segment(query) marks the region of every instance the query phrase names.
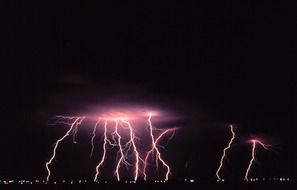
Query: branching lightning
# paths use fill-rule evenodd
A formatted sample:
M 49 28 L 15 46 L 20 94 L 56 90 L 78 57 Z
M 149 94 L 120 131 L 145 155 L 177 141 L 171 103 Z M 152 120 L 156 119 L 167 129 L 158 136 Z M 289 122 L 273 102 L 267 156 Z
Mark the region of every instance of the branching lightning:
M 159 161 L 165 166 L 167 171 L 166 172 L 165 179 L 163 180 L 167 181 L 170 173 L 170 168 L 168 164 L 162 159 L 161 154 L 157 146 L 158 141 L 163 137 L 161 136 L 163 136 L 171 130 L 166 130 L 161 133 L 155 140 L 155 138 L 153 134 L 153 128 L 151 120 L 152 115 L 150 113 L 149 115 L 148 122 L 147 122 L 149 127 L 149 131 L 151 139 L 151 148 L 146 154 L 144 161 L 144 170 L 143 168 L 144 179 L 146 182 L 147 178 L 147 165 L 149 156 L 153 153 L 156 152 L 156 156 L 155 160 L 156 164 L 156 167 L 158 167 L 158 161 Z
M 263 143 L 260 140 L 254 139 L 251 140 L 252 144 L 252 150 L 251 154 L 252 153 L 250 162 L 249 163 L 248 167 L 245 174 L 245 180 L 248 181 L 248 177 L 251 170 L 252 164 L 253 164 L 255 160 L 255 156 L 256 146 L 257 144 L 261 145 L 264 149 L 269 150 L 270 145 L 267 145 Z
M 121 164 L 124 163 L 126 165 L 128 164 L 125 159 L 125 155 L 124 154 L 122 145 L 121 140 L 122 138 L 118 131 L 118 122 L 119 121 L 115 120 L 116 125 L 115 126 L 115 133 L 118 138 L 119 153 L 120 157 L 118 160 L 117 164 L 116 165 L 116 169 L 114 173 L 116 175 L 117 181 L 120 181 L 120 174 L 119 172 Z
M 134 177 L 134 181 L 137 181 L 138 177 L 139 169 L 139 159 L 140 159 L 138 150 L 137 150 L 135 142 L 135 135 L 133 131 L 133 129 L 130 123 L 130 122 L 123 120 L 121 121 L 124 123 L 126 123 L 129 129 L 130 137 L 130 141 L 127 143 L 131 143 L 133 147 L 133 149 L 135 156 L 135 166 Z
M 84 117 L 76 117 L 72 124 L 71 125 L 69 129 L 64 136 L 57 140 L 54 146 L 54 147 L 53 151 L 52 156 L 48 162 L 46 162 L 46 168 L 48 173 L 46 179 L 48 182 L 51 174 L 51 171 L 49 167 L 51 163 L 52 163 L 55 158 L 57 149 L 59 145 L 59 143 L 63 141 L 66 137 L 70 135 L 71 131 L 72 133 L 74 129 L 77 128 L 78 125 L 82 123 L 82 121 L 86 118 Z M 60 118 L 70 120 L 74 119 L 74 117 L 68 117 L 58 116 L 58 118 Z M 74 136 L 77 133 L 73 133 Z
M 217 181 L 221 181 L 221 178 L 219 174 L 220 170 L 222 169 L 224 160 L 226 156 L 226 151 L 231 148 L 231 146 L 235 138 L 235 133 L 232 125 L 230 125 L 230 129 L 232 136 L 227 146 L 227 148 L 226 146 L 223 150 L 223 154 L 220 160 L 220 164 L 216 172 L 217 180 Z
M 166 173 L 163 180 L 168 180 L 170 172 L 170 168 L 163 158 L 159 148 L 165 148 L 166 145 L 161 146 L 159 143 L 163 137 L 172 132 L 172 135 L 167 140 L 167 145 L 173 136 L 176 128 L 164 129 L 158 129 L 153 127 L 151 119 L 153 115 L 149 114 L 147 121 L 149 132 L 147 136 L 145 134 L 143 138 L 138 137 L 136 131 L 136 127 L 131 124 L 129 117 L 108 117 L 104 116 L 98 117 L 94 126 L 93 127 L 91 135 L 91 146 L 90 159 L 93 155 L 95 150 L 94 142 L 96 138 L 96 134 L 99 128 L 103 127 L 103 136 L 104 138 L 102 146 L 102 153 L 96 166 L 93 181 L 96 182 L 102 174 L 102 169 L 107 159 L 107 156 L 111 147 L 117 149 L 115 168 L 113 173 L 117 181 L 121 181 L 122 177 L 121 174 L 122 166 L 126 166 L 127 171 L 133 170 L 133 180 L 136 182 L 143 173 L 144 180 L 147 180 L 147 175 L 149 159 L 150 157 L 154 158 L 157 169 L 159 161 L 166 169 Z M 77 117 L 57 116 L 57 120 L 56 123 L 69 124 L 70 128 L 63 137 L 57 140 L 54 147 L 52 156 L 48 162 L 46 162 L 46 167 L 48 174 L 46 180 L 49 181 L 51 173 L 49 166 L 54 160 L 59 143 L 72 134 L 73 142 L 76 143 L 76 136 L 78 129 L 78 125 L 87 117 Z M 149 150 L 143 150 L 144 146 L 140 144 L 142 140 L 145 140 L 149 138 Z M 140 156 L 144 152 L 143 158 Z M 70 124 L 68 120 L 72 121 Z
M 104 136 L 103 153 L 102 157 L 99 163 L 96 168 L 96 172 L 94 180 L 96 182 L 99 174 L 100 168 L 103 164 L 106 156 L 106 153 L 107 145 L 113 146 L 117 146 L 119 147 L 119 151 L 118 153 L 120 156 L 116 165 L 116 167 L 115 174 L 118 181 L 120 181 L 120 171 L 119 173 L 121 163 L 123 163 L 126 165 L 131 165 L 126 161 L 125 157 L 128 155 L 124 153 L 123 146 L 121 142 L 122 137 L 121 136 L 118 130 L 118 123 L 117 119 L 114 119 L 115 123 L 115 129 L 113 133 L 112 132 L 112 137 L 113 141 L 117 141 L 118 142 L 112 142 L 108 139 L 107 134 L 107 129 L 108 119 L 105 119 L 104 130 Z M 138 180 L 139 174 L 139 160 L 141 159 L 138 152 L 135 141 L 135 135 L 133 131 L 133 129 L 129 121 L 127 121 L 123 119 L 120 119 L 122 123 L 126 124 L 129 130 L 129 140 L 124 146 L 126 150 L 127 153 L 128 153 L 132 145 L 133 149 L 133 153 L 135 156 L 135 160 L 134 181 Z M 117 140 L 116 139 L 117 136 Z

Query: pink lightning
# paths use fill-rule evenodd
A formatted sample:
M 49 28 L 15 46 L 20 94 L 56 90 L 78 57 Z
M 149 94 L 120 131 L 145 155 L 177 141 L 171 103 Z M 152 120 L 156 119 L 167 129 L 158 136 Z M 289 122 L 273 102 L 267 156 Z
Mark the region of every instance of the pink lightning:
M 64 136 L 57 140 L 54 147 L 52 156 L 48 162 L 46 162 L 46 167 L 48 174 L 46 178 L 46 179 L 48 182 L 51 174 L 51 172 L 49 168 L 50 165 L 54 159 L 56 155 L 56 152 L 60 142 L 61 142 L 68 136 L 69 136 L 73 129 L 77 128 L 77 125 L 81 124 L 85 117 L 76 117 L 72 124 L 71 125 L 69 129 Z M 58 118 L 70 119 L 74 119 L 74 117 L 68 117 L 58 116 Z M 73 133 L 74 135 L 76 134 L 74 133 Z
M 231 148 L 231 146 L 235 138 L 235 134 L 233 128 L 232 124 L 231 126 L 230 124 L 230 129 L 232 136 L 227 146 L 227 148 L 226 146 L 223 150 L 223 154 L 220 160 L 220 164 L 216 172 L 217 180 L 217 181 L 221 181 L 221 178 L 219 174 L 220 171 L 223 166 L 223 162 L 225 157 L 226 157 L 226 151 Z
M 130 136 L 130 141 L 127 143 L 131 143 L 133 147 L 133 149 L 135 156 L 135 162 L 134 181 L 137 181 L 138 177 L 139 167 L 139 159 L 140 159 L 138 150 L 137 150 L 135 142 L 135 135 L 133 131 L 133 129 L 130 123 L 131 122 L 125 121 L 127 120 L 122 119 L 122 122 L 127 124 L 128 128 L 129 128 Z
M 253 163 L 255 160 L 255 155 L 256 145 L 259 144 L 265 149 L 268 150 L 270 149 L 268 147 L 271 145 L 267 145 L 263 143 L 260 140 L 254 139 L 251 140 L 252 144 L 252 157 L 250 161 L 247 169 L 245 175 L 245 180 L 248 181 L 248 176 L 251 170 L 251 167 Z
M 91 145 L 91 150 L 90 157 L 92 157 L 94 148 L 94 140 L 96 136 L 96 130 L 98 125 L 100 121 L 100 119 L 98 119 L 94 127 L 92 132 Z
M 120 157 L 117 161 L 116 168 L 114 173 L 117 179 L 117 181 L 120 181 L 120 171 L 121 164 L 127 165 L 131 165 L 126 160 L 127 155 L 131 147 L 133 148 L 133 153 L 135 156 L 135 161 L 134 180 L 136 181 L 139 175 L 139 160 L 141 160 L 139 153 L 136 146 L 135 139 L 136 138 L 131 125 L 130 122 L 123 119 L 120 119 L 120 123 L 123 123 L 127 125 L 126 129 L 129 129 L 129 140 L 126 144 L 122 145 L 122 137 L 119 132 L 119 125 L 118 118 L 114 118 L 116 119 L 112 119 L 115 123 L 114 132 L 110 135 L 112 135 L 112 142 L 108 139 L 107 134 L 107 129 L 108 119 L 105 119 L 104 131 L 104 135 L 103 154 L 101 160 L 97 166 L 96 168 L 96 172 L 95 176 L 94 181 L 96 181 L 98 177 L 100 168 L 103 164 L 106 156 L 106 151 L 107 145 L 113 146 L 111 147 L 118 146 L 119 148 L 118 155 L 120 155 Z M 126 154 L 123 153 L 126 152 Z
M 143 171 L 144 175 L 144 179 L 146 182 L 147 178 L 147 164 L 149 156 L 155 151 L 156 153 L 156 158 L 155 163 L 156 161 L 156 165 L 158 168 L 158 160 L 165 166 L 167 170 L 166 172 L 165 179 L 163 180 L 167 181 L 170 173 L 170 168 L 168 164 L 162 159 L 161 154 L 157 146 L 158 141 L 160 140 L 162 136 L 166 134 L 166 133 L 170 131 L 171 130 L 166 130 L 164 131 L 159 135 L 157 139 L 156 140 L 153 134 L 153 128 L 151 120 L 152 114 L 149 114 L 148 123 L 150 134 L 152 145 L 151 149 L 148 151 L 145 157 L 144 162 L 144 167 Z
M 117 163 L 115 172 L 114 172 L 118 181 L 120 181 L 120 174 L 119 172 L 121 164 L 122 163 L 126 164 L 124 165 L 128 164 L 125 159 L 125 155 L 124 155 L 122 146 L 121 142 L 121 138 L 122 138 L 118 131 L 118 122 L 119 121 L 115 120 L 116 125 L 115 128 L 115 133 L 118 138 L 118 142 L 119 150 L 120 157 Z
M 94 181 L 97 181 L 97 178 L 99 174 L 99 170 L 101 166 L 102 166 L 105 159 L 106 153 L 107 141 L 108 143 L 107 134 L 107 119 L 105 119 L 104 128 L 104 139 L 103 150 L 103 154 L 101 160 L 97 166 L 96 167 L 96 175 L 95 173 Z
M 170 172 L 170 167 L 164 160 L 159 149 L 161 148 L 165 148 L 166 145 L 161 146 L 159 143 L 163 137 L 172 132 L 172 135 L 167 140 L 167 145 L 175 133 L 176 128 L 166 129 L 160 129 L 154 128 L 151 121 L 152 117 L 151 113 L 146 121 L 149 129 L 149 136 L 144 135 L 144 140 L 149 137 L 150 141 L 150 148 L 148 152 L 145 152 L 144 159 L 142 159 L 141 154 L 145 150 L 141 149 L 144 146 L 140 144 L 143 139 L 139 138 L 136 134 L 136 128 L 129 120 L 141 118 L 142 120 L 144 115 L 140 115 L 140 113 L 128 113 L 128 115 L 121 113 L 113 112 L 111 113 L 103 114 L 97 118 L 91 134 L 91 151 L 89 156 L 92 157 L 95 149 L 94 142 L 96 138 L 96 134 L 99 127 L 102 127 L 104 131 L 103 134 L 104 140 L 103 145 L 103 151 L 98 164 L 96 166 L 93 181 L 96 182 L 101 175 L 101 171 L 107 159 L 107 151 L 108 147 L 117 147 L 117 153 L 114 174 L 117 181 L 121 181 L 121 172 L 122 166 L 133 167 L 133 178 L 136 183 L 142 173 L 145 181 L 147 178 L 147 167 L 150 156 L 153 155 L 157 169 L 159 161 L 166 169 L 166 173 L 163 180 L 168 180 Z M 58 146 L 66 137 L 71 136 L 76 144 L 75 137 L 78 131 L 78 125 L 81 124 L 84 119 L 89 117 L 79 117 L 57 116 L 58 120 L 54 123 L 70 124 L 70 128 L 63 137 L 56 141 L 51 159 L 46 164 L 46 168 L 48 172 L 47 180 L 49 180 L 51 173 L 49 166 L 54 160 Z M 109 131 L 110 127 L 115 130 Z M 110 125 L 111 121 L 115 125 Z M 158 135 L 153 135 L 156 131 Z M 125 138 L 122 137 L 125 133 Z M 91 120 L 94 117 L 90 117 Z M 138 121 L 135 123 L 139 123 L 139 119 Z

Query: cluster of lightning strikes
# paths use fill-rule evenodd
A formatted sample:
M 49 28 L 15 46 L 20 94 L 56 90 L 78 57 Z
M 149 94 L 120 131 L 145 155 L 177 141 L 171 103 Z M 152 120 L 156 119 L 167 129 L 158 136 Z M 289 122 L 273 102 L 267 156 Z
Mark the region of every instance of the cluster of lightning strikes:
M 252 139 L 251 142 L 252 144 L 251 159 L 249 163 L 248 167 L 245 173 L 245 180 L 248 181 L 248 177 L 251 170 L 251 168 L 255 160 L 255 156 L 256 146 L 257 144 L 261 145 L 264 149 L 269 150 L 270 145 L 267 145 L 262 142 L 261 141 L 256 139 Z
M 217 181 L 221 181 L 222 180 L 219 174 L 221 169 L 222 169 L 224 160 L 226 156 L 226 151 L 231 148 L 231 146 L 235 138 L 235 134 L 234 129 L 232 125 L 230 125 L 230 129 L 232 136 L 228 144 L 223 150 L 223 154 L 220 160 L 220 164 L 216 172 L 217 180 Z
M 101 171 L 107 158 L 108 150 L 113 147 L 117 148 L 117 155 L 114 172 L 115 177 L 119 182 L 121 179 L 121 170 L 124 165 L 126 169 L 132 166 L 133 170 L 133 178 L 136 182 L 142 175 L 144 180 L 148 180 L 148 168 L 152 160 L 158 170 L 158 164 L 161 163 L 166 171 L 163 180 L 167 181 L 170 174 L 170 166 L 166 163 L 161 154 L 160 149 L 165 147 L 160 145 L 160 142 L 167 134 L 172 133 L 167 142 L 173 137 L 176 128 L 164 129 L 158 129 L 153 126 L 152 121 L 152 114 L 149 113 L 147 121 L 147 127 L 150 139 L 149 149 L 145 151 L 143 158 L 141 155 L 141 151 L 138 150 L 138 146 L 140 139 L 136 136 L 135 129 L 127 118 L 116 118 L 98 117 L 92 131 L 91 140 L 91 151 L 89 156 L 92 157 L 95 148 L 94 143 L 98 127 L 103 127 L 103 134 L 104 138 L 102 147 L 103 151 L 95 170 L 94 181 L 96 182 L 101 175 Z M 64 136 L 57 140 L 54 146 L 51 158 L 46 163 L 47 175 L 46 179 L 49 181 L 51 174 L 50 166 L 56 157 L 58 147 L 60 143 L 68 137 L 72 135 L 73 141 L 76 144 L 75 137 L 79 126 L 86 117 L 77 117 L 57 116 L 57 123 L 70 124 L 70 129 L 66 132 Z M 126 133 L 124 137 L 122 133 Z

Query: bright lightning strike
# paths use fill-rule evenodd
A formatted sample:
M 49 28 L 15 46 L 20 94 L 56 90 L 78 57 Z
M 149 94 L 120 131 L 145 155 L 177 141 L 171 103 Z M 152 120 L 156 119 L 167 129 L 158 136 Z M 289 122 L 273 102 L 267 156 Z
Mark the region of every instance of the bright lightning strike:
M 235 138 L 235 134 L 234 129 L 232 125 L 230 125 L 230 129 L 232 136 L 227 146 L 227 148 L 226 146 L 223 150 L 223 154 L 220 160 L 220 164 L 216 172 L 217 180 L 217 181 L 221 181 L 222 180 L 219 174 L 219 173 L 223 166 L 223 162 L 226 156 L 226 151 L 231 148 L 231 146 Z
M 113 142 L 110 141 L 107 136 L 107 129 L 108 119 L 105 119 L 104 130 L 104 136 L 103 153 L 102 157 L 99 163 L 96 168 L 96 173 L 94 179 L 96 182 L 100 171 L 100 169 L 103 165 L 106 155 L 106 153 L 107 145 L 114 146 L 118 146 L 119 148 L 118 155 L 119 153 L 120 157 L 116 165 L 116 169 L 114 173 L 115 173 L 117 180 L 120 181 L 120 172 L 119 172 L 121 164 L 130 165 L 126 160 L 127 154 L 124 154 L 124 149 L 126 149 L 126 153 L 128 153 L 132 145 L 133 149 L 133 153 L 135 156 L 135 163 L 134 178 L 135 182 L 138 179 L 139 175 L 139 162 L 140 158 L 139 153 L 136 146 L 135 139 L 136 138 L 131 125 L 130 122 L 127 121 L 123 119 L 122 118 L 120 122 L 126 124 L 128 129 L 129 129 L 129 141 L 124 145 L 122 145 L 122 141 L 121 140 L 122 138 L 119 132 L 118 127 L 119 127 L 117 119 L 114 119 L 115 123 L 115 129 L 112 135 Z
M 73 136 L 74 135 L 75 135 L 77 131 L 77 126 L 82 123 L 82 121 L 86 118 L 84 117 L 76 117 L 72 124 L 71 125 L 69 129 L 64 136 L 57 140 L 54 146 L 53 152 L 52 156 L 48 162 L 46 162 L 46 168 L 48 173 L 46 179 L 48 182 L 51 175 L 51 171 L 49 167 L 51 163 L 52 163 L 55 158 L 57 149 L 59 145 L 59 143 L 63 141 L 65 138 L 69 136 L 72 131 Z M 74 117 L 70 117 L 58 116 L 59 119 L 65 119 L 69 120 L 74 119 Z M 76 131 L 73 131 L 74 130 Z
M 119 172 L 122 161 L 124 164 L 128 164 L 127 163 L 125 160 L 125 156 L 124 154 L 122 145 L 121 140 L 122 138 L 118 131 L 118 122 L 119 121 L 115 120 L 116 125 L 115 128 L 115 133 L 118 138 L 119 153 L 120 157 L 118 160 L 116 167 L 116 168 L 115 172 L 114 172 L 118 181 L 120 181 L 120 174 Z
M 146 154 L 144 161 L 144 167 L 143 171 L 144 175 L 144 179 L 146 182 L 147 178 L 147 165 L 149 156 L 155 152 L 156 152 L 156 156 L 155 160 L 157 168 L 158 166 L 158 161 L 160 161 L 166 168 L 166 174 L 164 180 L 167 181 L 170 173 L 170 168 L 168 164 L 162 159 L 161 154 L 157 146 L 158 141 L 160 140 L 162 136 L 169 132 L 169 130 L 166 130 L 161 133 L 155 140 L 155 138 L 153 134 L 153 128 L 151 120 L 152 115 L 150 114 L 149 113 L 149 117 L 147 122 L 149 127 L 149 131 L 151 139 L 151 148 Z
M 126 123 L 128 125 L 130 133 L 130 140 L 131 141 L 127 142 L 132 144 L 135 156 L 135 162 L 134 181 L 137 181 L 138 177 L 139 167 L 139 159 L 140 159 L 138 150 L 137 149 L 135 143 L 135 135 L 134 133 L 131 125 L 128 121 L 122 120 L 122 122 Z
M 158 144 L 167 134 L 172 133 L 172 134 L 167 140 L 167 145 L 173 136 L 176 128 L 166 129 L 158 129 L 153 127 L 152 121 L 152 115 L 151 113 L 146 121 L 149 129 L 149 134 L 143 138 L 139 138 L 136 134 L 136 127 L 131 125 L 130 118 L 136 118 L 132 116 L 127 117 L 122 114 L 118 117 L 109 117 L 110 113 L 106 116 L 102 117 L 98 117 L 91 133 L 91 151 L 89 156 L 92 157 L 95 149 L 94 143 L 98 129 L 98 128 L 103 127 L 103 136 L 104 138 L 102 148 L 103 151 L 99 161 L 95 169 L 94 182 L 98 181 L 98 179 L 102 174 L 102 169 L 107 159 L 108 147 L 113 147 L 117 148 L 117 154 L 115 166 L 114 175 L 117 181 L 121 181 L 121 174 L 122 166 L 126 166 L 125 168 L 130 172 L 129 168 L 133 168 L 133 180 L 137 181 L 142 173 L 145 181 L 147 179 L 148 165 L 150 157 L 154 158 L 157 169 L 159 161 L 166 169 L 166 173 L 163 180 L 167 181 L 170 173 L 170 168 L 163 158 L 160 149 L 166 147 Z M 75 143 L 75 136 L 78 130 L 78 124 L 81 124 L 85 117 L 74 117 L 58 116 L 58 120 L 57 123 L 69 124 L 70 128 L 63 137 L 58 140 L 55 145 L 52 156 L 46 164 L 46 168 L 48 172 L 47 181 L 49 180 L 51 173 L 49 167 L 56 155 L 56 151 L 59 144 L 62 141 L 68 136 L 72 135 L 73 141 Z M 140 141 L 149 139 L 149 150 L 143 150 L 143 145 L 140 144 Z M 144 152 L 144 159 L 140 156 Z M 69 120 L 74 121 L 70 124 Z M 109 130 L 111 127 L 113 131 Z M 153 133 L 157 132 L 157 134 Z
M 101 159 L 99 163 L 96 167 L 96 173 L 94 179 L 94 181 L 96 181 L 99 174 L 100 168 L 102 166 L 106 156 L 106 149 L 108 140 L 107 137 L 107 120 L 106 118 L 104 125 L 104 137 L 103 150 L 103 154 Z
M 264 149 L 269 150 L 270 145 L 267 145 L 263 143 L 260 140 L 254 139 L 251 140 L 252 144 L 252 150 L 251 154 L 252 153 L 251 157 L 252 157 L 250 161 L 247 169 L 245 175 L 245 180 L 248 181 L 248 177 L 251 170 L 252 165 L 255 160 L 255 156 L 256 146 L 257 144 L 261 145 Z

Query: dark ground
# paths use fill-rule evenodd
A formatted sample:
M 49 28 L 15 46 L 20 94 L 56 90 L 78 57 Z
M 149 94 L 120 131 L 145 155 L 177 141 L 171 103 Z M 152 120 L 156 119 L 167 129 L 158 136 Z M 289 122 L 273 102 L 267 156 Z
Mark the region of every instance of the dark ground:
M 244 190 L 253 189 L 258 190 L 263 190 L 270 189 L 268 190 L 276 189 L 280 189 L 284 190 L 289 189 L 296 189 L 296 184 L 290 182 L 284 183 L 244 183 L 205 183 L 178 183 L 156 184 L 104 184 L 96 185 L 92 184 L 76 185 L 12 185 L 2 186 L 3 189 L 18 189 L 45 190 L 49 190 L 60 189 L 67 190 L 86 189 L 91 190 L 96 189 L 121 190 L 125 189 L 136 190 L 164 190 L 179 189 L 184 190 L 211 189 L 230 190 L 237 189 Z

